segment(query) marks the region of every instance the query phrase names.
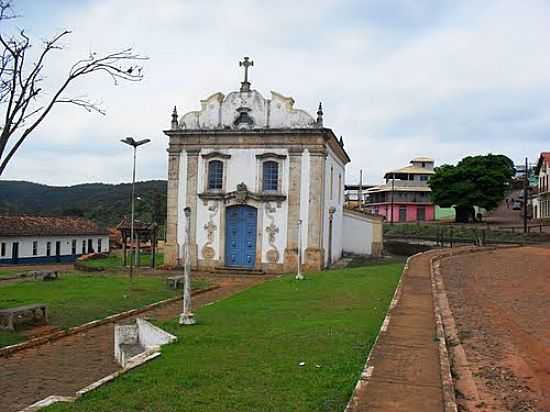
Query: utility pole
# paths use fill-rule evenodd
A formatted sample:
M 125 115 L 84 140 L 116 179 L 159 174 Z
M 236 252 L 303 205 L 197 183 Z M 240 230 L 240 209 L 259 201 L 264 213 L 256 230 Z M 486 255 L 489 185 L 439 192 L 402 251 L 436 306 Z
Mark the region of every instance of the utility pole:
M 359 190 L 359 207 L 362 212 L 363 209 L 363 201 L 362 184 L 362 169 L 360 169 L 360 173 Z
M 391 200 L 391 212 L 390 210 L 391 216 L 391 222 L 390 222 L 393 226 L 394 220 L 394 185 L 395 175 L 393 172 L 392 177 L 392 181 Z
M 525 173 L 523 176 L 523 233 L 527 233 L 527 192 L 529 185 L 529 166 L 527 163 L 527 158 L 525 158 Z

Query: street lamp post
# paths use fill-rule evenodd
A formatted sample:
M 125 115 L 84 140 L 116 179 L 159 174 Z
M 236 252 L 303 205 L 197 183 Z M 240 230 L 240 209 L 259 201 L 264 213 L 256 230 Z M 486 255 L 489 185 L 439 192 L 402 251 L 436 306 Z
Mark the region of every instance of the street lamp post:
M 131 240 L 130 245 L 131 249 L 130 258 L 130 279 L 133 280 L 133 272 L 135 252 L 134 241 L 134 226 L 135 204 L 135 187 L 136 165 L 136 157 L 137 147 L 150 142 L 150 139 L 144 139 L 137 141 L 133 137 L 128 137 L 120 141 L 133 147 L 133 163 L 132 186 L 131 209 Z
M 184 256 L 184 273 L 183 296 L 183 310 L 180 315 L 179 322 L 180 325 L 192 325 L 196 323 L 193 313 L 191 311 L 191 281 L 190 274 L 191 268 L 189 243 L 190 235 L 190 221 L 191 209 L 187 206 L 184 210 L 186 224 L 185 231 Z
M 301 263 L 302 257 L 302 253 L 301 228 L 302 221 L 300 218 L 297 222 L 298 234 L 298 243 L 297 264 L 297 271 L 296 280 L 303 280 L 304 278 L 303 274 L 302 273 Z

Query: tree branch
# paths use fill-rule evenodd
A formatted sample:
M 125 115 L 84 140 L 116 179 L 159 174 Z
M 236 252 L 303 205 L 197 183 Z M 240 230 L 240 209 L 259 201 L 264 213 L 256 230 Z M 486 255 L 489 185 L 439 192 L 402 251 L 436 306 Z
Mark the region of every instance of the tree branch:
M 23 30 L 10 37 L 0 31 L 0 107 L 4 106 L 5 113 L 3 115 L 4 123 L 0 128 L 0 177 L 8 163 L 25 140 L 45 118 L 57 103 L 69 103 L 82 108 L 89 112 L 94 112 L 105 115 L 105 111 L 97 104 L 86 98 L 79 97 L 73 98 L 61 97 L 70 85 L 79 78 L 98 73 L 106 73 L 116 85 L 120 80 L 135 82 L 142 80 L 142 67 L 137 63 L 148 59 L 135 53 L 132 48 L 128 48 L 99 56 L 92 51 L 87 58 L 77 60 L 71 67 L 65 79 L 54 91 L 53 95 L 46 104 L 38 105 L 38 99 L 45 91 L 36 85 L 42 81 L 46 60 L 53 50 L 61 50 L 60 40 L 72 32 L 66 30 L 56 35 L 50 40 L 44 42 L 44 47 L 36 59 L 29 64 L 26 59 L 26 53 L 32 45 L 31 40 Z M 4 20 L 15 18 L 10 2 L 6 0 L 0 0 L 0 23 Z M 21 134 L 4 157 L 8 143 L 21 130 Z M 23 125 L 33 117 L 32 123 L 22 131 Z M 26 70 L 29 65 L 31 70 Z

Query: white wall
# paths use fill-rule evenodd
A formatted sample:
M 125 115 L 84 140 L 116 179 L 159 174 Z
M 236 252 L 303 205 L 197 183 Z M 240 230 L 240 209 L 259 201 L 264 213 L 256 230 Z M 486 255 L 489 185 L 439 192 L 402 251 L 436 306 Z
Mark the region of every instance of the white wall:
M 351 213 L 346 213 L 344 210 L 343 217 L 343 231 L 345 235 L 343 239 L 343 248 L 344 252 L 353 254 L 366 255 L 372 254 L 372 248 L 374 224 L 365 218 L 357 216 Z
M 323 245 L 325 252 L 325 265 L 328 264 L 329 236 L 329 209 L 333 206 L 336 210 L 333 216 L 332 249 L 332 264 L 342 257 L 343 219 L 344 189 L 345 175 L 345 166 L 338 158 L 330 148 L 328 148 L 328 154 L 325 164 L 325 198 L 323 234 Z M 332 198 L 331 195 L 331 167 L 332 169 Z
M 60 256 L 65 256 L 72 255 L 72 240 L 77 240 L 76 255 L 82 255 L 82 240 L 86 243 L 85 249 L 88 254 L 88 239 L 92 239 L 93 250 L 98 251 L 98 240 L 101 239 L 102 247 L 102 252 L 109 252 L 109 235 L 95 235 L 85 236 L 81 235 L 77 236 L 39 236 L 9 237 L 0 237 L 0 243 L 6 243 L 6 256 L 0 256 L 0 260 L 12 258 L 12 245 L 15 241 L 19 243 L 19 258 L 34 258 L 47 256 L 46 250 L 47 242 L 51 242 L 51 251 L 50 256 L 55 257 L 56 253 L 56 241 L 61 241 L 61 247 Z M 38 241 L 38 245 L 37 254 L 33 256 L 33 241 Z
M 206 189 L 207 179 L 207 164 L 210 159 L 204 159 L 201 155 L 216 151 L 230 155 L 230 159 L 224 159 L 224 189 L 226 193 L 236 191 L 238 184 L 245 183 L 250 192 L 261 192 L 261 177 L 262 170 L 256 155 L 266 153 L 274 153 L 287 156 L 282 162 L 282 166 L 279 170 L 281 186 L 280 193 L 288 195 L 288 186 L 289 166 L 287 149 L 276 148 L 270 149 L 261 148 L 239 149 L 209 149 L 201 149 L 198 160 L 198 171 L 197 188 L 199 193 L 203 193 Z M 257 231 L 261 231 L 262 253 L 262 262 L 267 263 L 266 252 L 271 249 L 268 235 L 265 231 L 266 227 L 273 222 L 279 230 L 275 238 L 275 245 L 280 255 L 280 259 L 278 263 L 282 263 L 284 251 L 287 239 L 287 221 L 288 209 L 286 199 L 277 207 L 277 202 L 270 202 L 271 207 L 275 209 L 273 213 L 268 212 L 266 205 L 249 199 L 247 204 L 257 208 L 258 218 L 258 224 Z M 210 201 L 205 204 L 200 198 L 197 203 L 197 217 L 196 236 L 199 256 L 202 260 L 201 251 L 208 240 L 208 233 L 205 227 L 210 219 L 216 227 L 212 244 L 208 244 L 215 250 L 214 260 L 224 259 L 225 252 L 221 232 L 225 226 L 222 221 L 224 215 L 220 209 L 233 205 L 231 202 L 226 204 L 218 201 Z M 183 233 L 181 233 L 181 242 L 183 245 Z M 183 216 L 178 220 L 182 223 Z

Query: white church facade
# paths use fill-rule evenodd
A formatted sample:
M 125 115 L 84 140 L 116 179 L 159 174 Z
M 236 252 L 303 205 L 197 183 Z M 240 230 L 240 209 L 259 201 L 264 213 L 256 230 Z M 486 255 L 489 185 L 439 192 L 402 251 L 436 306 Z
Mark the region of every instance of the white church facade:
M 332 130 L 323 126 L 323 112 L 320 104 L 316 119 L 303 110 L 294 108 L 294 99 L 273 92 L 268 100 L 257 91 L 250 88 L 247 71 L 252 62 L 244 58 L 245 78 L 239 90 L 228 94 L 216 93 L 201 102 L 201 108 L 179 117 L 174 109 L 170 130 L 164 132 L 169 138 L 167 235 L 165 249 L 165 262 L 171 265 L 181 264 L 186 234 L 184 208 L 190 208 L 189 241 L 192 267 L 206 270 L 228 267 L 270 272 L 295 271 L 300 247 L 304 270 L 319 270 L 341 258 L 343 251 L 343 219 L 345 168 L 350 159 L 343 146 Z

